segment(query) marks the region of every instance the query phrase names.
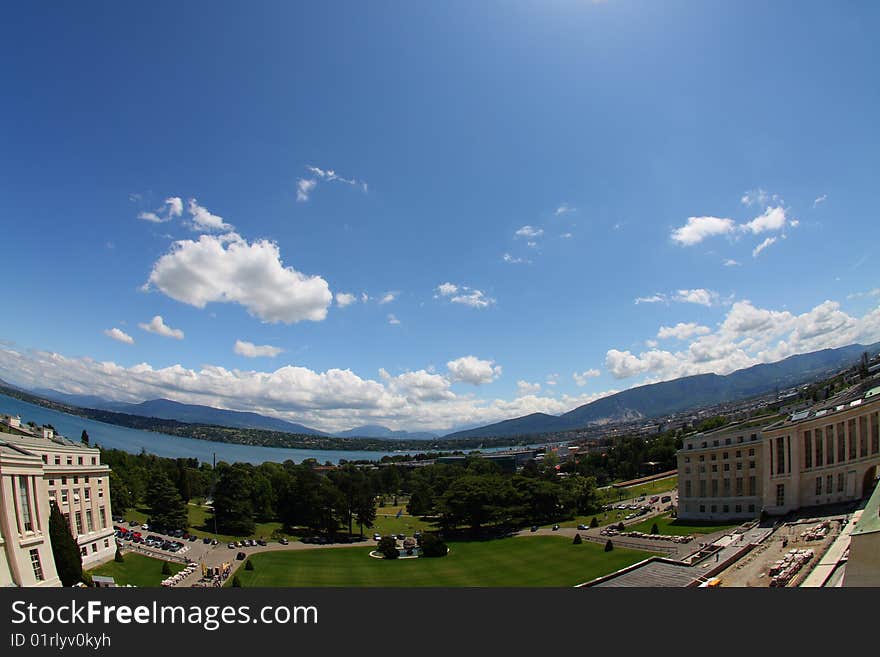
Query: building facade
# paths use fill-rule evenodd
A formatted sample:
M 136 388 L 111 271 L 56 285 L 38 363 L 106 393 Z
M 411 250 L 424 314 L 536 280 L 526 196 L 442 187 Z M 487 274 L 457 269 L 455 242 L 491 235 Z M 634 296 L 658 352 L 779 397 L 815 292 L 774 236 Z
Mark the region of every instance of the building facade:
M 875 473 L 880 460 L 880 387 L 841 403 L 821 405 L 794 414 L 787 419 L 764 428 L 763 459 L 765 463 L 763 483 L 763 508 L 770 515 L 781 515 L 802 507 L 858 500 L 871 494 Z
M 691 520 L 721 521 L 754 518 L 760 513 L 762 502 L 763 459 L 760 423 L 752 421 L 731 426 L 715 431 L 684 437 L 682 449 L 677 453 L 678 477 L 678 517 Z
M 90 567 L 113 558 L 116 548 L 112 523 L 109 481 L 110 467 L 101 463 L 99 450 L 54 434 L 53 430 L 47 427 L 33 428 L 21 425 L 18 418 L 8 418 L 0 433 L 0 444 L 11 459 L 13 454 L 31 464 L 31 475 L 40 481 L 33 485 L 28 510 L 34 511 L 45 524 L 46 530 L 34 530 L 35 534 L 45 535 L 48 561 L 40 554 L 44 572 L 49 565 L 54 574 L 54 562 L 48 540 L 48 521 L 50 502 L 55 502 L 67 521 L 80 550 L 84 567 Z M 23 520 L 22 493 L 17 493 L 16 482 L 10 479 L 7 483 L 4 466 L 3 492 L 4 502 L 0 509 L 0 525 L 3 529 L 3 539 L 9 552 L 10 538 L 20 529 L 24 529 Z M 31 580 L 12 577 L 13 583 L 22 586 L 32 585 Z M 0 584 L 4 576 L 0 565 Z M 13 492 L 12 496 L 7 495 L 7 486 Z M 10 470 L 10 478 L 18 472 Z

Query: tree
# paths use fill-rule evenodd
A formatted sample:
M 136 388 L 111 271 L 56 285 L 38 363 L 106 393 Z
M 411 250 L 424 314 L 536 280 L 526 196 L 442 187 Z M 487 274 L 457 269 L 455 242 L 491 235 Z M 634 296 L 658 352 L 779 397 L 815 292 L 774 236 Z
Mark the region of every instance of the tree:
M 242 586 L 241 582 L 238 576 L 239 575 L 234 575 L 233 578 L 231 586 L 235 588 L 241 588 Z
M 162 575 L 168 576 L 172 575 L 172 573 L 169 562 L 163 560 L 163 564 L 161 572 Z
M 435 534 L 423 534 L 420 539 L 421 556 L 434 558 L 435 557 L 441 557 L 446 555 L 448 551 L 448 548 L 445 543 Z
M 589 525 L 591 528 L 595 528 L 599 526 L 599 523 L 596 517 L 594 516 L 591 521 Z
M 580 534 L 576 533 L 573 540 L 573 544 L 578 545 L 582 543 L 582 539 Z
M 655 534 L 659 534 L 659 528 L 657 524 L 658 523 L 653 523 L 651 528 L 650 530 L 650 534 L 655 535 Z
M 252 560 L 250 560 L 250 559 L 246 561 L 244 568 L 245 570 L 252 571 L 254 570 L 254 566 Z
M 81 552 L 71 532 L 68 524 L 56 503 L 52 501 L 49 522 L 49 534 L 56 570 L 63 586 L 72 586 L 81 580 L 83 574 Z
M 609 539 L 608 539 L 605 545 L 604 552 L 609 552 L 613 550 L 613 542 Z
M 618 531 L 621 532 L 625 531 L 625 526 L 623 522 L 622 521 L 618 523 L 617 528 Z
M 237 536 L 246 536 L 252 534 L 255 528 L 253 507 L 251 496 L 251 477 L 247 466 L 243 464 L 238 464 L 223 468 L 215 489 L 213 509 L 219 533 Z
M 119 547 L 117 547 L 114 558 L 114 561 L 118 563 L 124 563 L 124 557 Z
M 81 434 L 81 441 L 83 444 L 88 446 L 90 443 L 90 439 L 88 434 L 86 430 L 84 429 Z
M 134 506 L 132 498 L 125 483 L 115 469 L 111 469 L 109 476 L 110 496 L 111 507 L 114 513 L 120 515 L 124 515 L 126 511 Z
M 162 470 L 157 468 L 152 475 L 148 490 L 148 499 L 151 525 L 169 530 L 186 529 L 188 522 L 186 507 L 176 487 L 169 478 Z
M 386 536 L 381 538 L 377 545 L 377 551 L 382 554 L 385 559 L 395 559 L 399 557 L 399 553 L 395 539 L 389 536 Z

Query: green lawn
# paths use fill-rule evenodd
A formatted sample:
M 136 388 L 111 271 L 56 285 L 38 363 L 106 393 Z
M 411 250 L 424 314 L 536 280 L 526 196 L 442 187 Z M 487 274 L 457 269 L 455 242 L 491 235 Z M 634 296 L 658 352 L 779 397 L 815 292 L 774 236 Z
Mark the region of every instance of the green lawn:
M 623 499 L 629 499 L 643 495 L 650 496 L 662 494 L 677 489 L 678 477 L 674 476 L 655 481 L 619 489 L 611 488 L 600 492 L 601 503 L 615 503 Z
M 124 586 L 128 584 L 139 587 L 158 587 L 168 575 L 162 575 L 163 561 L 135 553 L 125 553 L 124 558 L 124 564 L 113 561 L 109 562 L 89 571 L 91 575 L 112 576 L 118 586 Z M 172 574 L 183 570 L 184 565 L 168 561 Z
M 187 531 L 200 537 L 209 536 L 224 542 L 236 541 L 245 538 L 264 538 L 269 539 L 276 530 L 281 531 L 282 524 L 278 522 L 260 523 L 255 525 L 254 532 L 248 536 L 235 536 L 213 533 L 213 514 L 209 507 L 191 503 L 187 505 L 188 521 Z M 127 521 L 133 520 L 143 524 L 148 518 L 148 509 L 129 509 L 124 516 Z
M 627 526 L 627 531 L 640 531 L 649 534 L 653 524 L 656 523 L 660 534 L 667 535 L 685 535 L 708 534 L 727 529 L 738 527 L 740 523 L 726 524 L 716 524 L 705 522 L 681 520 L 672 517 L 668 514 L 652 518 L 639 523 Z
M 277 551 L 254 554 L 250 557 L 255 569 L 251 571 L 240 568 L 236 573 L 244 587 L 308 587 L 312 586 L 367 587 L 413 587 L 417 586 L 462 587 L 538 586 L 567 587 L 591 580 L 642 560 L 650 556 L 648 552 L 620 549 L 604 553 L 604 545 L 587 542 L 574 546 L 569 537 L 535 536 L 476 542 L 449 543 L 450 552 L 446 557 L 393 560 L 374 559 L 369 556 L 370 548 L 359 547 L 292 551 Z
M 571 520 L 561 521 L 557 524 L 564 528 L 572 528 L 582 524 L 589 526 L 593 517 L 596 517 L 600 528 L 612 524 L 616 524 L 624 519 L 628 515 L 634 512 L 628 509 L 622 510 L 613 510 L 609 511 L 600 511 L 595 514 L 591 514 L 582 516 L 578 516 Z M 551 527 L 553 522 L 542 526 L 547 527 Z

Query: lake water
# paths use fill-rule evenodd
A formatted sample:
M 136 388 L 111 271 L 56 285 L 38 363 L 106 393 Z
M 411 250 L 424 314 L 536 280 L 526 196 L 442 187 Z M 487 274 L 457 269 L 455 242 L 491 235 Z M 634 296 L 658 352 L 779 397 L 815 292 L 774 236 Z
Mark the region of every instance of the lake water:
M 117 426 L 71 415 L 29 403 L 0 394 L 0 414 L 20 416 L 23 423 L 30 421 L 40 424 L 51 424 L 61 434 L 73 440 L 79 440 L 83 430 L 87 431 L 92 445 L 98 444 L 104 448 L 120 449 L 132 453 L 139 453 L 143 450 L 158 456 L 176 458 L 194 458 L 210 463 L 215 454 L 217 461 L 259 463 L 269 461 L 280 463 L 290 459 L 298 463 L 308 458 L 315 458 L 322 464 L 327 461 L 338 463 L 340 459 L 351 460 L 377 460 L 387 455 L 391 456 L 408 453 L 399 451 L 356 451 L 299 449 L 253 446 L 200 440 Z

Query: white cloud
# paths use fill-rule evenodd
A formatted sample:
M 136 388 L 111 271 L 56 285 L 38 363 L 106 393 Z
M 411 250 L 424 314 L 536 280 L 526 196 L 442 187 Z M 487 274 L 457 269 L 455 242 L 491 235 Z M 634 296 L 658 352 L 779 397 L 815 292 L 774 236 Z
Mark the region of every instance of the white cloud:
M 572 376 L 576 384 L 581 387 L 587 384 L 588 380 L 591 378 L 599 377 L 602 373 L 597 369 L 592 368 L 580 373 L 576 372 L 573 373 Z
M 565 233 L 560 234 L 560 238 L 563 239 L 571 239 L 573 236 L 573 234 L 569 232 Z
M 387 304 L 392 302 L 396 300 L 399 295 L 399 291 L 389 291 L 380 298 L 378 302 L 381 305 Z
M 317 185 L 317 180 L 301 178 L 297 180 L 297 202 L 303 202 L 308 201 L 311 193 Z
M 180 340 L 184 339 L 184 332 L 179 329 L 174 329 L 166 325 L 163 319 L 160 315 L 155 315 L 149 323 L 139 323 L 138 325 L 142 330 L 166 337 L 169 337 Z
M 656 348 L 659 344 L 660 343 L 656 340 L 650 339 L 646 339 L 645 341 L 645 345 L 649 348 L 651 349 Z
M 576 208 L 570 206 L 566 203 L 561 203 L 554 212 L 554 216 L 558 216 L 575 212 Z
M 686 289 L 678 290 L 673 296 L 671 300 L 682 303 L 691 303 L 711 307 L 719 302 L 719 296 L 717 292 L 701 288 L 696 289 Z
M 789 223 L 787 218 L 785 209 L 781 207 L 767 207 L 764 213 L 750 221 L 740 225 L 741 230 L 755 234 L 771 231 L 779 231 L 785 228 Z
M 370 299 L 369 295 L 365 292 L 361 292 L 361 300 L 363 303 L 367 303 Z
M 548 374 L 545 384 L 549 386 L 556 386 L 559 381 L 559 373 Z
M 508 253 L 505 253 L 502 257 L 503 261 L 510 264 L 517 264 L 530 263 L 531 261 L 523 258 L 515 257 Z
M 103 333 L 109 337 L 119 342 L 127 344 L 134 344 L 134 339 L 129 335 L 123 331 L 118 328 L 113 328 L 104 330 Z
M 324 169 L 310 165 L 305 167 L 313 177 L 305 178 L 299 178 L 297 181 L 297 202 L 303 202 L 308 201 L 319 181 L 326 182 L 339 182 L 361 188 L 365 194 L 368 190 L 368 184 L 364 181 L 353 178 L 347 178 L 340 176 L 332 169 Z
M 400 325 L 401 323 L 399 319 L 393 314 L 388 314 L 387 318 L 390 325 Z
M 880 288 L 875 288 L 865 292 L 858 292 L 847 295 L 847 299 L 852 299 L 859 298 L 867 296 L 880 296 Z
M 338 307 L 343 308 L 349 306 L 357 301 L 357 296 L 354 294 L 341 292 L 335 294 L 336 303 Z
M 515 232 L 516 237 L 522 237 L 533 238 L 541 236 L 544 232 L 543 229 L 531 226 L 532 225 L 524 225 Z
M 464 382 L 476 385 L 490 383 L 500 377 L 502 372 L 502 367 L 489 360 L 484 360 L 469 355 L 447 362 L 447 366 L 450 380 L 454 382 Z
M 649 297 L 639 297 L 634 300 L 636 305 L 644 303 L 652 303 L 664 302 L 668 299 L 664 294 L 657 293 Z
M 517 388 L 517 395 L 520 397 L 537 394 L 541 389 L 541 383 L 531 383 L 524 380 L 518 380 L 516 384 Z
M 735 231 L 736 225 L 732 219 L 707 216 L 700 217 L 689 217 L 685 225 L 675 229 L 671 235 L 671 239 L 682 246 L 693 246 L 712 236 L 730 234 Z
M 256 345 L 248 341 L 236 340 L 234 347 L 234 353 L 250 358 L 263 357 L 275 357 L 284 351 L 282 348 L 269 345 Z
M 722 264 L 726 267 L 734 266 L 738 266 L 742 264 L 741 263 L 734 259 L 726 259 Z
M 230 231 L 234 229 L 232 225 L 225 223 L 222 217 L 213 214 L 204 207 L 199 205 L 196 198 L 191 198 L 188 202 L 188 211 L 192 218 L 192 226 L 194 230 L 215 231 Z
M 447 282 L 446 282 L 439 285 L 436 290 L 440 296 L 449 296 L 453 295 L 457 293 L 459 289 L 457 285 Z
M 827 200 L 827 194 L 822 194 L 822 195 L 818 197 L 814 200 L 813 205 L 814 209 L 816 207 Z
M 183 210 L 183 205 L 182 200 L 178 197 L 169 197 L 164 201 L 163 205 L 154 212 L 140 212 L 137 218 L 155 223 L 163 223 L 171 220 L 175 217 L 181 217 Z M 141 199 L 138 195 L 136 200 Z
M 777 237 L 768 237 L 752 250 L 752 257 L 757 257 L 761 252 L 773 244 L 777 241 Z
M 237 303 L 243 306 L 253 315 L 266 322 L 281 322 L 289 324 L 305 320 L 318 321 L 325 319 L 332 297 L 327 282 L 319 276 L 308 276 L 282 264 L 278 245 L 268 240 L 259 240 L 251 243 L 235 233 L 222 235 L 201 235 L 197 241 L 183 240 L 174 243 L 170 251 L 155 262 L 146 286 L 152 285 L 173 299 L 200 308 L 211 302 Z
M 483 292 L 479 290 L 467 288 L 462 288 L 465 292 L 451 298 L 451 302 L 468 306 L 474 308 L 485 308 L 496 303 L 496 299 L 486 296 Z
M 657 339 L 671 339 L 684 340 L 697 335 L 704 335 L 712 332 L 708 327 L 692 323 L 678 323 L 673 327 L 661 326 L 657 335 Z
M 745 192 L 741 198 L 741 203 L 747 206 L 751 206 L 755 205 L 764 206 L 770 198 L 769 194 L 764 190 L 759 188 Z

